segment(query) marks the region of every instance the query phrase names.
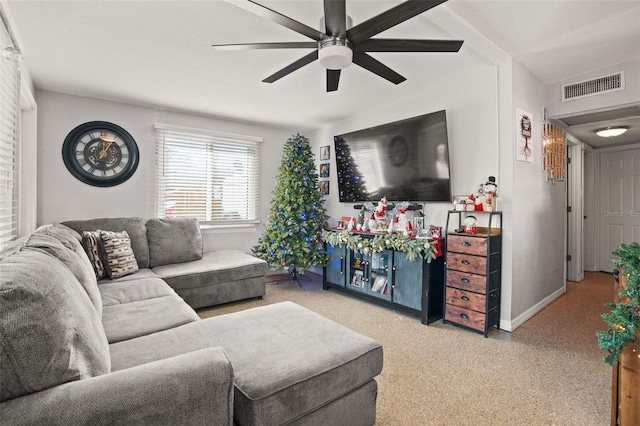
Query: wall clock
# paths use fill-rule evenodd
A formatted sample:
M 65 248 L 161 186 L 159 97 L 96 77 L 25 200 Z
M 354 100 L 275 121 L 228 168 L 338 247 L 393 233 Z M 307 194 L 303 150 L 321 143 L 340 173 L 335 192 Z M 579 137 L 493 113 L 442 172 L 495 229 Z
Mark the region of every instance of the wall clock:
M 68 134 L 63 144 L 62 153 L 64 163 L 71 174 L 84 183 L 99 187 L 106 187 L 118 185 L 129 179 L 136 171 L 139 160 L 139 150 L 134 138 L 124 129 L 112 123 L 101 121 L 93 121 L 79 125 Z
M 406 162 L 408 155 L 408 146 L 406 140 L 400 136 L 395 136 L 390 142 L 388 148 L 388 156 L 389 160 L 392 165 L 397 167 L 401 166 Z

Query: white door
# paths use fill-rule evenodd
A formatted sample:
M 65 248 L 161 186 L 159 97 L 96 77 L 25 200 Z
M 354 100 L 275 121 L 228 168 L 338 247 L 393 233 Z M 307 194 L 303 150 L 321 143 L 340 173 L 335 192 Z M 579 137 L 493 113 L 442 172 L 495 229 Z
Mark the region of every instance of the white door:
M 634 241 L 640 241 L 640 149 L 606 153 L 601 154 L 600 169 L 601 184 L 600 191 L 601 196 L 600 233 L 600 271 L 612 272 L 615 266 L 616 257 L 611 253 L 623 243 L 628 244 Z

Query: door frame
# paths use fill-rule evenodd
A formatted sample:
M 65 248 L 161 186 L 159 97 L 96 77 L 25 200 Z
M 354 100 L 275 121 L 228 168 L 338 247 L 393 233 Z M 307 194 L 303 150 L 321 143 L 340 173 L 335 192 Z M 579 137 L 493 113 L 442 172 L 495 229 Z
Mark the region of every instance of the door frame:
M 570 206 L 572 211 L 567 213 L 567 217 L 566 254 L 566 279 L 570 281 L 581 282 L 584 277 L 584 265 L 583 261 L 584 257 L 583 244 L 584 218 L 584 204 L 583 200 L 584 188 L 584 158 L 585 144 L 567 134 L 568 155 L 567 166 L 567 211 Z M 568 256 L 571 256 L 571 261 L 568 260 Z

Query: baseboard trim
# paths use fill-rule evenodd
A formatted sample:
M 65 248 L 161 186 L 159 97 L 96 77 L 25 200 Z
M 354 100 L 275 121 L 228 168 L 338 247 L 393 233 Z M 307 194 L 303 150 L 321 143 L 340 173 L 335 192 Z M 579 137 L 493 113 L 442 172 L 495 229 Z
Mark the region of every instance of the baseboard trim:
M 566 287 L 564 286 L 550 295 L 545 298 L 535 305 L 514 319 L 510 321 L 502 320 L 500 322 L 500 329 L 511 332 L 528 320 L 566 292 Z

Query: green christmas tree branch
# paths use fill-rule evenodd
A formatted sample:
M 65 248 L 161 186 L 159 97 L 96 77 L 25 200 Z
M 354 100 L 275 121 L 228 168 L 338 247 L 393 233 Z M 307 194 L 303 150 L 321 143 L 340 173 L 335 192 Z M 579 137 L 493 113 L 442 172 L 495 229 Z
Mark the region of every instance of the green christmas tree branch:
M 325 242 L 333 246 L 345 247 L 355 252 L 362 253 L 366 255 L 379 253 L 385 250 L 393 250 L 405 252 L 409 261 L 414 261 L 418 259 L 424 259 L 429 263 L 436 258 L 436 240 L 414 239 L 400 236 L 386 235 L 377 235 L 372 238 L 365 238 L 360 235 L 352 233 L 346 230 L 340 232 L 327 230 L 323 230 L 322 237 Z
M 613 309 L 601 316 L 610 328 L 606 331 L 600 331 L 596 332 L 599 348 L 609 351 L 605 358 L 605 362 L 610 365 L 614 365 L 618 362 L 624 347 L 636 341 L 637 332 L 640 327 L 640 243 L 636 242 L 628 245 L 623 244 L 613 252 L 620 258 L 616 265 L 627 278 L 626 287 L 619 290 L 619 296 L 623 302 L 606 304 Z

